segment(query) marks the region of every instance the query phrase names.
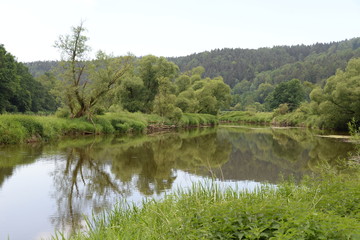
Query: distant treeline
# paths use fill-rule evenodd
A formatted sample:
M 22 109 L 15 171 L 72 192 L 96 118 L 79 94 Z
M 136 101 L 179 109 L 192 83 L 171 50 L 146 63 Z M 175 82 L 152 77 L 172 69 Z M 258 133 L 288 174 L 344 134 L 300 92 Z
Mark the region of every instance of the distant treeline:
M 244 80 L 250 81 L 254 86 L 251 88 L 257 88 L 260 84 L 265 82 L 275 84 L 295 78 L 313 83 L 321 83 L 329 77 L 335 74 L 337 69 L 344 69 L 347 63 L 351 58 L 360 57 L 360 38 L 352 38 L 354 39 L 337 42 L 325 43 L 318 43 L 311 45 L 277 46 L 272 48 L 244 49 L 238 48 L 232 49 L 228 48 L 220 49 L 193 54 L 182 57 L 166 58 L 174 63 L 180 68 L 181 72 L 186 72 L 196 67 L 201 66 L 205 68 L 204 77 L 208 77 L 212 78 L 221 76 L 228 85 L 232 88 L 238 83 Z M 44 74 L 60 63 L 57 61 L 37 61 L 33 62 L 25 63 L 32 75 L 36 77 Z
M 276 46 L 272 48 L 246 49 L 242 49 L 238 48 L 234 49 L 226 48 L 203 52 L 183 57 L 171 58 L 168 59 L 178 65 L 181 71 L 187 71 L 198 66 L 203 66 L 206 70 L 203 77 L 211 77 L 222 76 L 225 83 L 232 87 L 244 80 L 250 81 L 253 84 L 252 89 L 256 88 L 262 83 L 270 83 L 275 84 L 295 78 L 313 83 L 319 83 L 331 76 L 334 75 L 338 68 L 344 69 L 348 61 L 354 57 L 360 57 L 360 38 L 352 38 L 354 39 L 337 42 L 327 43 L 318 43 L 311 45 L 281 46 Z

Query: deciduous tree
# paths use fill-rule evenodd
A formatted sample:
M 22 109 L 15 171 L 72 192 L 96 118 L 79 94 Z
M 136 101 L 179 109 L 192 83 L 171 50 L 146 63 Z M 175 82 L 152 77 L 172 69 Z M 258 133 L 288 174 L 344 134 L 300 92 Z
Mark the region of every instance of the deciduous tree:
M 69 108 L 72 117 L 76 118 L 91 114 L 91 110 L 108 92 L 114 88 L 128 70 L 131 64 L 132 58 L 131 56 L 116 58 L 112 56 L 108 56 L 102 52 L 97 53 L 97 59 L 91 62 L 87 61 L 87 55 L 91 48 L 87 44 L 88 38 L 85 34 L 86 30 L 82 23 L 78 26 L 72 28 L 72 33 L 69 35 L 60 36 L 54 46 L 61 51 L 62 57 L 62 65 L 63 69 L 61 83 L 61 94 L 65 105 Z
M 272 110 L 276 108 L 281 104 L 287 104 L 289 108 L 290 112 L 297 108 L 300 104 L 301 102 L 305 100 L 305 93 L 304 88 L 301 82 L 297 79 L 294 79 L 287 82 L 283 82 L 277 85 L 274 90 L 266 99 L 266 103 L 269 109 Z

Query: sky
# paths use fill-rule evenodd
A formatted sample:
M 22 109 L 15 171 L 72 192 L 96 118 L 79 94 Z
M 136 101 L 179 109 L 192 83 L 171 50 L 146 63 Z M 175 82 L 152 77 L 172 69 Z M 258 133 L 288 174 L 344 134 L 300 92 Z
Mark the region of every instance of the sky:
M 360 37 L 360 0 L 220 0 L 38 0 L 0 0 L 0 43 L 21 62 L 56 60 L 60 60 L 60 52 L 53 47 L 56 40 L 62 35 L 71 34 L 71 26 L 77 26 L 83 20 L 89 39 L 88 44 L 92 50 L 88 58 L 93 58 L 98 49 L 117 56 L 130 53 L 141 57 L 149 54 L 168 57 L 189 55 L 195 53 L 225 48 L 249 48 L 253 49 L 283 45 L 313 44 L 319 42 L 325 43 Z

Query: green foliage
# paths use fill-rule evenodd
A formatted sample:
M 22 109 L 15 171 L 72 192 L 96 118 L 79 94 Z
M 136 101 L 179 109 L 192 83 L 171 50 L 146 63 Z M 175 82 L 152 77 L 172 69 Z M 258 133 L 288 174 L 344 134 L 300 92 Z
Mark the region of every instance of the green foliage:
M 154 108 L 153 112 L 156 114 L 160 115 L 161 117 L 165 117 L 169 118 L 172 122 L 177 123 L 180 119 L 182 114 L 182 110 L 179 108 L 175 106 L 176 99 L 176 95 L 174 94 L 173 93 L 172 87 L 173 85 L 171 81 L 167 78 L 160 78 L 159 81 L 159 86 L 158 93 L 155 97 L 154 102 Z
M 222 112 L 220 116 L 219 117 L 219 121 L 226 122 L 242 122 L 255 123 L 264 124 L 264 123 L 268 124 L 272 121 L 273 117 L 273 113 L 269 112 L 259 112 L 239 111 L 230 111 L 228 112 Z
M 98 116 L 98 118 L 102 120 L 104 122 L 108 122 L 105 129 L 110 132 L 115 131 L 121 133 L 133 132 L 136 133 L 141 133 L 146 131 L 147 123 L 146 119 L 141 115 L 135 113 L 131 113 L 124 112 L 120 113 L 110 113 L 106 114 L 103 116 Z M 111 123 L 111 128 L 110 126 L 108 123 Z
M 216 116 L 209 114 L 200 114 L 188 113 L 184 113 L 181 118 L 179 124 L 181 126 L 186 127 L 190 127 L 206 125 L 216 125 L 218 124 L 218 120 Z
M 0 130 L 1 134 L 0 135 L 0 143 L 7 144 L 14 144 L 18 143 L 23 142 L 26 136 L 26 129 L 18 122 L 14 122 L 9 119 L 5 119 L 1 116 L 0 123 Z
M 177 96 L 175 104 L 178 107 L 184 112 L 190 113 L 194 113 L 198 111 L 199 102 L 195 94 L 195 91 L 192 89 L 194 88 L 190 88 L 185 91 L 182 92 Z
M 160 110 L 165 107 L 163 104 L 167 97 L 174 98 L 169 94 L 175 94 L 176 90 L 176 87 L 173 83 L 178 74 L 178 67 L 173 63 L 168 61 L 163 57 L 157 57 L 149 55 L 137 60 L 136 65 L 131 74 L 129 74 L 121 84 L 120 89 L 118 92 L 119 98 L 122 105 L 125 110 L 132 112 L 140 111 L 144 113 L 150 113 L 154 111 L 161 114 L 162 116 L 164 115 L 163 111 L 173 111 L 171 110 Z M 154 101 L 158 101 L 155 104 Z
M 266 98 L 278 84 L 294 79 L 299 79 L 305 84 L 305 99 L 309 100 L 308 95 L 314 86 L 311 84 L 322 85 L 324 80 L 335 74 L 337 69 L 344 69 L 347 63 L 351 58 L 360 57 L 359 38 L 325 44 L 319 43 L 309 46 L 302 45 L 294 46 L 278 46 L 271 48 L 263 48 L 255 50 L 249 49 L 219 49 L 208 52 L 193 54 L 185 57 L 171 58 L 180 68 L 183 72 L 200 65 L 205 67 L 204 77 L 210 77 L 222 76 L 225 83 L 231 86 L 233 99 L 231 105 L 238 110 L 246 110 L 249 106 L 254 109 L 254 103 L 258 102 L 263 105 Z M 277 106 L 273 106 L 271 109 L 277 108 Z
M 360 100 L 359 96 L 360 92 L 360 59 L 352 59 L 348 64 L 345 71 L 340 70 L 333 76 L 328 79 L 323 89 L 317 88 L 312 91 L 310 95 L 313 104 L 312 107 L 312 111 L 322 119 L 323 125 L 321 127 L 340 129 L 346 129 L 349 121 L 354 118 L 358 121 L 360 118 Z
M 274 111 L 274 115 L 275 117 L 279 115 L 283 115 L 289 112 L 289 109 L 290 111 L 288 104 L 286 103 L 282 103 L 284 104 L 280 104 Z
M 45 111 L 53 111 L 56 109 L 57 105 L 54 98 L 50 95 L 49 90 L 31 76 L 27 68 L 22 63 L 18 63 L 12 55 L 6 51 L 3 45 L 0 45 L 0 113 L 7 112 L 22 112 L 22 113 L 30 111 L 34 112 Z
M 145 98 L 144 94 L 145 90 L 144 84 L 141 78 L 134 76 L 135 77 L 130 77 L 126 78 L 122 81 L 120 89 L 118 92 L 119 97 L 121 105 L 123 106 L 123 108 L 130 112 L 145 111 L 145 102 L 144 98 Z
M 69 109 L 66 107 L 61 107 L 60 109 L 59 107 L 55 113 L 56 116 L 60 118 L 69 118 L 71 114 Z
M 271 92 L 265 100 L 267 107 L 268 105 L 268 110 L 272 110 L 279 107 L 281 103 L 282 104 L 287 104 L 289 108 L 290 112 L 294 110 L 299 106 L 301 102 L 305 100 L 305 93 L 304 88 L 301 82 L 297 79 L 293 79 L 293 80 L 287 82 L 283 82 L 277 85 L 272 93 Z
M 271 48 L 249 49 L 232 49 L 226 48 L 203 52 L 182 57 L 172 58 L 168 58 L 178 65 L 181 71 L 185 72 L 198 66 L 202 66 L 206 69 L 203 73 L 204 77 L 210 77 L 223 76 L 224 82 L 233 88 L 237 84 L 245 80 L 250 82 L 254 91 L 262 83 L 269 83 L 273 85 L 296 78 L 313 83 L 320 83 L 325 79 L 333 75 L 338 68 L 344 69 L 348 61 L 354 57 L 360 57 L 359 38 L 353 39 L 329 43 L 319 43 L 311 45 L 281 46 L 276 46 Z
M 120 112 L 118 113 L 109 113 L 95 117 L 94 117 L 92 122 L 84 118 L 68 119 L 70 118 L 61 118 L 54 116 L 40 116 L 18 115 L 8 115 L 6 114 L 0 115 L 0 144 L 12 144 L 29 142 L 54 140 L 66 135 L 102 134 L 117 133 L 142 133 L 146 132 L 147 126 L 152 123 L 164 123 L 165 119 L 155 115 L 147 115 L 139 113 Z M 174 116 L 174 118 L 178 118 L 181 116 Z
M 257 102 L 262 103 L 260 104 L 264 103 L 266 98 L 273 92 L 274 88 L 274 86 L 268 83 L 261 83 L 255 93 L 256 97 L 255 97 Z
M 159 92 L 159 88 L 161 79 L 167 79 L 171 81 L 175 79 L 178 74 L 179 70 L 177 66 L 173 63 L 168 61 L 163 57 L 157 57 L 150 55 L 140 58 L 138 68 L 139 76 L 142 80 L 144 85 L 143 91 L 143 95 L 144 107 L 141 111 L 148 113 L 152 112 L 153 106 L 153 102 L 156 96 Z
M 179 239 L 179 235 L 183 239 L 358 239 L 360 235 L 360 182 L 358 169 L 353 175 L 343 175 L 325 174 L 320 177 L 307 178 L 298 185 L 291 181 L 284 181 L 277 186 L 263 185 L 253 191 L 240 191 L 229 188 L 223 189 L 213 183 L 194 184 L 192 189 L 165 196 L 164 200 L 159 201 L 151 200 L 144 202 L 141 207 L 129 205 L 123 202 L 119 203 L 111 212 L 88 220 L 88 232 L 80 232 L 69 239 Z
M 58 80 L 56 92 L 63 105 L 69 109 L 72 117 L 79 118 L 86 116 L 90 117 L 99 103 L 121 80 L 130 68 L 132 61 L 132 56 L 122 57 L 117 57 L 109 56 L 100 51 L 97 53 L 96 60 L 90 62 L 86 60 L 87 53 L 91 50 L 87 44 L 88 38 L 85 34 L 86 30 L 82 23 L 78 26 L 72 28 L 71 34 L 62 36 L 55 43 L 55 47 L 61 51 L 63 59 L 59 65 L 63 68 L 58 69 Z
M 187 89 L 182 89 L 175 100 L 175 105 L 180 108 L 183 112 L 194 113 L 200 113 L 211 114 L 216 115 L 220 109 L 224 109 L 228 108 L 231 100 L 230 91 L 230 87 L 224 83 L 222 78 L 218 77 L 213 79 L 207 78 L 202 80 L 198 72 L 202 72 L 203 68 L 198 68 L 180 75 L 176 81 L 182 81 L 182 79 L 188 79 L 189 75 L 191 80 L 193 76 L 196 76 L 196 81 L 189 84 Z M 191 74 L 196 74 L 194 75 L 190 75 Z
M 191 81 L 189 76 L 185 75 L 182 75 L 176 79 L 175 83 L 177 87 L 177 92 L 180 93 L 186 90 L 190 87 Z
M 315 86 L 323 86 L 325 80 L 336 73 L 337 69 L 344 70 L 348 61 L 355 57 L 360 57 L 359 38 L 325 44 L 321 43 L 307 46 L 303 45 L 293 46 L 278 46 L 271 48 L 263 48 L 255 50 L 249 49 L 219 49 L 208 52 L 199 53 L 184 57 L 164 59 L 153 56 L 146 56 L 137 60 L 131 74 L 127 78 L 120 90 L 115 87 L 116 97 L 107 93 L 105 103 L 110 104 L 123 104 L 125 110 L 133 112 L 139 111 L 150 113 L 154 110 L 153 102 L 158 92 L 158 78 L 167 77 L 174 83 L 175 90 L 174 94 L 179 95 L 183 92 L 188 90 L 190 86 L 196 91 L 204 87 L 203 79 L 222 76 L 225 83 L 233 88 L 231 106 L 235 110 L 271 110 L 263 108 L 265 100 L 278 84 L 294 79 L 300 79 L 304 86 L 306 100 L 310 100 L 308 95 Z M 49 71 L 51 67 L 62 64 L 55 62 L 35 62 L 27 64 L 33 74 L 39 76 L 37 69 L 41 72 Z M 206 95 L 201 103 L 204 111 L 213 111 L 214 99 Z M 27 91 L 21 91 L 19 100 L 25 109 L 29 104 L 29 100 Z M 186 107 L 180 106 L 189 104 L 182 98 L 178 106 L 183 112 L 187 112 Z M 7 111 L 17 111 L 12 103 Z M 178 78 L 178 65 L 183 74 Z M 192 106 L 200 103 L 192 101 Z M 207 99 L 210 103 L 204 106 Z M 272 106 L 271 109 L 277 108 L 279 106 Z M 323 119 L 324 123 L 329 119 Z M 111 107 L 106 105 L 105 109 Z M 194 109 L 189 112 L 196 112 Z M 293 110 L 291 103 L 290 109 Z
M 311 101 L 308 103 L 303 103 L 297 110 L 292 113 L 286 114 L 283 116 L 277 116 L 273 121 L 279 124 L 290 125 L 301 125 L 311 127 L 344 130 L 348 130 L 348 124 L 353 118 L 358 122 L 360 118 L 360 108 L 359 95 L 360 81 L 359 77 L 360 73 L 359 69 L 360 63 L 360 59 L 352 59 L 349 63 L 345 71 L 340 70 L 326 81 L 324 88 L 316 87 L 311 91 L 310 96 Z

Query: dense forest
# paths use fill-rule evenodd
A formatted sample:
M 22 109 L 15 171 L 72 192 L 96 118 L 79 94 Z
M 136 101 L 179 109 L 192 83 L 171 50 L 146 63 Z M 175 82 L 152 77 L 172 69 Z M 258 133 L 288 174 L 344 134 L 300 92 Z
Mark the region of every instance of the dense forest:
M 7 112 L 28 112 L 51 111 L 56 110 L 57 106 L 54 96 L 51 95 L 47 87 L 34 79 L 34 78 L 29 72 L 27 68 L 24 64 L 17 62 L 14 56 L 7 52 L 4 46 L 0 44 L 0 113 Z
M 295 78 L 313 83 L 323 84 L 326 79 L 335 74 L 337 69 L 344 69 L 347 63 L 351 58 L 360 57 L 360 38 L 352 38 L 354 39 L 328 43 L 317 43 L 312 45 L 278 46 L 271 48 L 249 49 L 243 49 L 239 48 L 233 49 L 226 48 L 203 52 L 182 57 L 166 58 L 170 61 L 173 62 L 179 67 L 181 72 L 185 72 L 201 65 L 205 69 L 204 76 L 212 78 L 221 76 L 226 84 L 233 88 L 239 83 L 246 80 L 250 82 L 252 89 L 256 89 L 262 83 L 268 83 L 275 84 Z M 32 75 L 36 77 L 50 71 L 53 67 L 57 66 L 59 62 L 55 61 L 38 61 L 34 62 L 25 63 Z
M 234 49 L 224 48 L 190 55 L 184 57 L 170 58 L 168 59 L 178 65 L 181 71 L 187 71 L 198 66 L 202 66 L 207 70 L 203 73 L 205 77 L 211 77 L 222 76 L 225 82 L 233 88 L 237 84 L 245 80 L 250 81 L 252 89 L 256 89 L 261 83 L 268 83 L 275 84 L 295 78 L 313 83 L 320 83 L 327 78 L 333 75 L 338 68 L 344 69 L 348 61 L 354 57 L 360 57 L 360 38 L 355 38 L 339 42 L 325 43 L 317 43 L 313 45 L 277 46 L 271 48 L 249 49 Z

